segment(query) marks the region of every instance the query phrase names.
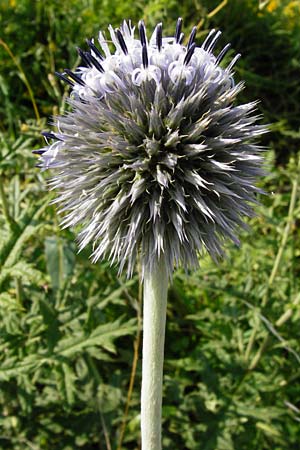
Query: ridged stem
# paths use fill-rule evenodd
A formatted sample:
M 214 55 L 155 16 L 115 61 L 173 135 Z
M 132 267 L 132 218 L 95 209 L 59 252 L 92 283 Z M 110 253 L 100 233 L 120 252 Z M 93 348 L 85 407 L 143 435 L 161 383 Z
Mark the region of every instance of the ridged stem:
M 144 279 L 143 320 L 143 352 L 142 375 L 141 410 L 141 420 L 142 450 L 161 450 L 161 427 L 162 393 L 163 367 L 166 316 L 167 302 L 168 277 L 164 258 L 160 258 L 156 265 L 150 273 L 146 273 Z

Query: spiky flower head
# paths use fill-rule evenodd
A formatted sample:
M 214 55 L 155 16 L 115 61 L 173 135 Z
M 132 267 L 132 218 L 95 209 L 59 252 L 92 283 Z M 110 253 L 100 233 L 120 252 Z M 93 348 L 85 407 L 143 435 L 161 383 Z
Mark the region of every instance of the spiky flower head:
M 151 269 L 159 257 L 164 254 L 169 275 L 175 266 L 193 267 L 198 265 L 198 255 L 205 249 L 215 258 L 223 254 L 223 239 L 228 238 L 237 243 L 237 228 L 244 225 L 243 217 L 253 215 L 251 206 L 259 189 L 255 185 L 256 178 L 262 175 L 261 149 L 255 141 L 266 129 L 256 123 L 255 102 L 235 106 L 236 97 L 243 87 L 242 83 L 235 84 L 233 80 L 233 67 L 240 55 L 235 56 L 226 68 L 220 65 L 228 49 L 228 45 L 215 57 L 213 50 L 221 32 L 212 30 L 200 47 L 195 44 L 196 26 L 192 29 L 187 45 L 183 45 L 182 20 L 178 19 L 174 37 L 162 37 L 162 23 L 158 24 L 149 41 L 143 21 L 138 24 L 139 39 L 135 38 L 133 25 L 124 21 L 120 29 L 109 28 L 110 36 L 116 50 L 112 53 L 104 34 L 99 33 L 100 50 L 93 40 L 88 40 L 89 52 L 78 49 L 83 64 L 74 73 L 67 69 L 58 76 L 73 87 L 70 98 L 71 111 L 56 119 L 57 132 L 45 133 L 49 145 L 37 151 L 41 156 L 41 168 L 53 170 L 54 174 L 49 183 L 59 193 L 56 200 L 61 206 L 60 211 L 64 213 L 63 226 L 82 225 L 79 235 L 80 249 L 91 243 L 93 247 L 92 257 L 94 261 L 105 258 L 118 263 L 121 272 L 125 266 L 129 277 L 132 273 L 139 254 L 143 271 Z

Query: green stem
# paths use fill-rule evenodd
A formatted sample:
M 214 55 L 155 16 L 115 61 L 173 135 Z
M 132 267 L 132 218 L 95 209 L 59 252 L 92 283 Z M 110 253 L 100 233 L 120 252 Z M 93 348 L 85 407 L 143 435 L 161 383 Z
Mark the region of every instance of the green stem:
M 297 170 L 297 174 L 293 184 L 290 201 L 288 213 L 287 221 L 282 237 L 281 243 L 274 262 L 273 266 L 272 271 L 269 278 L 266 291 L 262 300 L 261 308 L 265 308 L 267 304 L 269 291 L 276 277 L 283 254 L 287 242 L 294 218 L 294 212 L 296 204 L 297 194 L 299 184 L 300 180 L 300 155 L 298 159 Z M 249 370 L 253 370 L 257 365 L 260 359 L 267 347 L 269 343 L 269 338 L 267 335 L 264 340 L 249 366 Z M 259 327 L 258 323 L 253 329 L 249 341 L 245 355 L 246 362 L 249 358 L 255 343 L 256 337 Z
M 134 385 L 136 375 L 136 371 L 139 357 L 139 353 L 141 337 L 142 319 L 141 313 L 142 295 L 142 286 L 140 283 L 139 288 L 137 306 L 137 330 L 136 337 L 134 343 L 134 352 L 131 372 L 129 386 L 127 396 L 126 404 L 121 426 L 120 431 L 118 443 L 117 450 L 122 450 L 122 446 L 125 433 L 129 409 Z
M 9 225 L 11 224 L 11 219 L 12 219 L 9 212 L 9 209 L 6 197 L 3 186 L 3 181 L 1 178 L 0 183 L 0 195 L 3 209 L 3 213 L 5 218 Z
M 111 446 L 108 432 L 104 418 L 101 405 L 100 398 L 98 394 L 98 390 L 97 391 L 96 396 L 98 412 L 99 412 L 100 419 L 103 430 L 105 441 L 107 450 L 112 450 Z M 97 368 L 91 356 L 87 353 L 86 358 L 87 356 L 87 362 L 93 374 L 97 389 L 100 389 L 99 388 L 102 382 Z
M 22 281 L 20 277 L 15 277 L 16 292 L 16 296 L 18 303 L 20 306 L 21 308 L 23 305 L 23 296 Z
M 0 38 L 0 45 L 4 48 L 11 58 L 19 71 L 19 74 L 21 79 L 24 83 L 28 91 L 29 96 L 36 116 L 37 121 L 40 122 L 40 117 L 39 113 L 35 99 L 31 86 L 21 65 L 18 61 L 18 60 L 14 55 L 11 50 L 9 46 Z
M 264 339 L 260 347 L 255 356 L 251 362 L 252 363 L 248 366 L 250 371 L 255 369 L 260 360 L 264 353 L 268 348 L 270 343 L 271 343 L 271 335 L 267 334 Z M 275 325 L 276 327 L 280 327 L 285 323 L 291 318 L 293 313 L 293 309 L 289 308 L 288 310 L 284 312 L 276 322 Z M 300 299 L 300 295 L 298 295 L 292 303 L 294 307 L 295 306 L 299 303 Z
M 168 277 L 164 258 L 160 258 L 157 264 L 150 273 L 145 273 L 144 284 L 143 327 L 143 353 L 142 376 L 141 409 L 141 420 L 142 450 L 161 450 L 161 425 L 162 391 L 163 367 L 167 299 Z
M 9 210 L 9 206 L 7 200 L 3 185 L 3 179 L 4 178 L 0 177 L 0 197 L 2 205 L 3 210 L 3 214 L 6 221 L 8 225 L 12 231 L 16 231 L 18 229 L 18 225 L 10 214 Z

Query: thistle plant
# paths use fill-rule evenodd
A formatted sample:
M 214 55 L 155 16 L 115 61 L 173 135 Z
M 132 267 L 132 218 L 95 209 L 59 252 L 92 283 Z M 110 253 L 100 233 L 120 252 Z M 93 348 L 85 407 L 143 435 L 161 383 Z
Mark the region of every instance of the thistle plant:
M 87 40 L 89 51 L 77 50 L 83 62 L 74 72 L 67 69 L 57 75 L 72 87 L 69 99 L 70 111 L 55 119 L 57 131 L 44 133 L 48 145 L 36 151 L 40 156 L 40 167 L 44 170 L 49 169 L 54 173 L 48 185 L 57 192 L 56 200 L 63 215 L 62 226 L 67 227 L 81 226 L 78 238 L 80 250 L 92 243 L 92 258 L 94 262 L 104 258 L 119 265 L 119 271 L 131 276 L 139 258 L 144 286 L 143 355 L 141 410 L 142 450 L 161 450 L 161 412 L 164 341 L 167 299 L 167 287 L 175 267 L 181 266 L 188 269 L 198 266 L 199 255 L 206 251 L 216 260 L 223 255 L 223 242 L 228 238 L 238 245 L 237 228 L 245 226 L 244 218 L 253 214 L 252 206 L 259 189 L 255 184 L 256 178 L 263 175 L 261 149 L 256 143 L 258 137 L 266 131 L 263 125 L 257 125 L 256 102 L 239 105 L 235 104 L 236 97 L 243 88 L 243 83 L 234 84 L 233 69 L 240 55 L 236 55 L 226 67 L 222 61 L 231 45 L 227 45 L 215 56 L 213 52 L 221 31 L 212 30 L 200 47 L 195 44 L 197 28 L 193 28 L 185 46 L 182 30 L 182 19 L 178 19 L 174 36 L 163 38 L 162 23 L 157 25 L 149 40 L 142 20 L 138 26 L 138 39 L 130 22 L 124 22 L 118 30 L 109 26 L 110 40 L 100 31 L 98 41 Z M 111 51 L 111 41 L 116 50 Z

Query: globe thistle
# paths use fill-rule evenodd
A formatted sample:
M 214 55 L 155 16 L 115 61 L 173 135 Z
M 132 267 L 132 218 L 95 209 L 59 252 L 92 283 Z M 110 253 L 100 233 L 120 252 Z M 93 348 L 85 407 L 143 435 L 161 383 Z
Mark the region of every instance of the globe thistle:
M 138 26 L 138 38 L 134 38 L 135 27 L 124 21 L 119 29 L 109 28 L 110 38 L 115 48 L 113 53 L 104 35 L 100 31 L 98 39 L 99 48 L 93 39 L 87 41 L 89 51 L 78 50 L 83 63 L 73 72 L 67 69 L 59 77 L 73 88 L 69 99 L 70 111 L 54 120 L 58 131 L 45 134 L 48 145 L 38 151 L 42 169 L 52 169 L 54 174 L 48 184 L 58 192 L 56 201 L 64 214 L 63 227 L 82 226 L 78 237 L 81 249 L 91 243 L 93 247 L 93 261 L 105 258 L 119 264 L 120 272 L 126 267 L 128 276 L 132 275 L 138 254 L 140 256 L 142 271 L 152 270 L 159 258 L 163 254 L 169 277 L 175 267 L 181 265 L 186 268 L 197 266 L 199 254 L 206 249 L 215 259 L 222 255 L 223 240 L 227 238 L 238 244 L 237 227 L 244 226 L 243 217 L 252 215 L 251 203 L 255 203 L 255 194 L 260 191 L 255 185 L 256 178 L 262 175 L 261 149 L 256 143 L 257 137 L 265 132 L 265 127 L 256 124 L 258 116 L 254 114 L 256 102 L 235 105 L 235 99 L 243 87 L 243 83 L 234 84 L 233 69 L 240 55 L 236 55 L 227 66 L 220 65 L 230 46 L 226 45 L 217 55 L 213 52 L 221 31 L 212 30 L 200 47 L 195 44 L 196 26 L 192 29 L 187 45 L 183 45 L 182 20 L 178 19 L 174 37 L 163 37 L 161 23 L 157 25 L 149 40 L 142 20 Z
M 41 155 L 40 167 L 55 171 L 49 186 L 58 192 L 57 201 L 64 216 L 63 223 L 64 227 L 80 225 L 79 241 L 81 249 L 90 243 L 94 246 L 92 256 L 94 261 L 104 258 L 119 264 L 120 272 L 126 267 L 128 276 L 132 275 L 137 257 L 139 256 L 144 280 L 143 323 L 143 349 L 141 411 L 142 450 L 161 450 L 161 417 L 164 344 L 168 282 L 175 267 L 181 265 L 186 268 L 197 266 L 199 254 L 206 249 L 214 259 L 222 255 L 223 241 L 227 238 L 238 244 L 237 228 L 244 225 L 243 219 L 254 214 L 251 207 L 259 190 L 255 185 L 256 178 L 263 175 L 261 149 L 256 143 L 257 138 L 266 131 L 264 126 L 256 124 L 258 116 L 254 114 L 256 102 L 235 106 L 235 100 L 244 83 L 234 84 L 233 69 L 240 55 L 236 55 L 227 66 L 220 65 L 230 46 L 226 45 L 215 57 L 213 51 L 221 32 L 212 30 L 199 48 L 195 43 L 196 27 L 192 29 L 187 45 L 183 45 L 182 20 L 178 19 L 174 37 L 163 38 L 161 23 L 157 25 L 149 41 L 143 21 L 138 26 L 139 39 L 134 38 L 134 26 L 124 21 L 119 30 L 109 27 L 110 37 L 115 49 L 113 54 L 105 37 L 100 31 L 97 46 L 93 40 L 88 40 L 89 51 L 77 50 L 84 64 L 73 72 L 67 69 L 59 77 L 71 86 L 70 112 L 56 119 L 57 132 L 44 133 L 49 145 L 35 152 Z

